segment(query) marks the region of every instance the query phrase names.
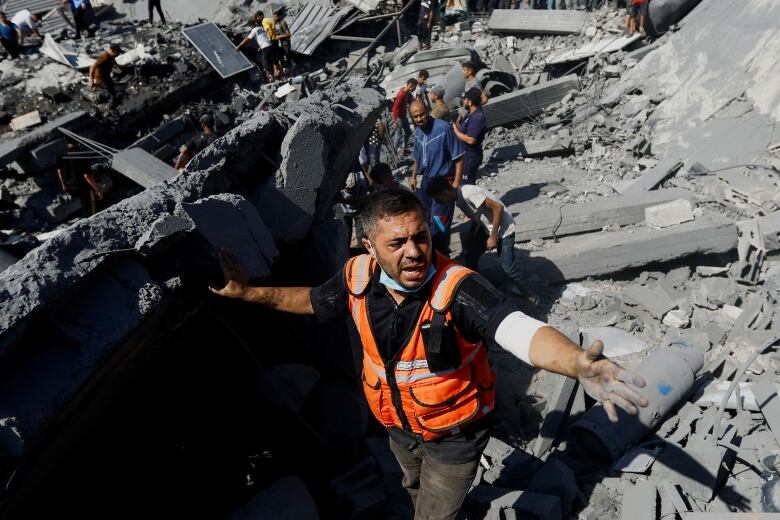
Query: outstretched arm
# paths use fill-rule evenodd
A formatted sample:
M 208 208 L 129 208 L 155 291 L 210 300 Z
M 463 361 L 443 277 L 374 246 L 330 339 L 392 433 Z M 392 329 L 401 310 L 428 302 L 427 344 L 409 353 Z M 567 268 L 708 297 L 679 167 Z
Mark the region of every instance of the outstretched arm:
M 246 275 L 241 265 L 233 254 L 224 249 L 219 251 L 219 259 L 227 284 L 221 289 L 209 287 L 213 293 L 224 297 L 243 300 L 247 302 L 261 304 L 280 311 L 296 314 L 310 315 L 314 314 L 310 299 L 311 287 L 252 287 L 247 284 Z
M 638 407 L 645 407 L 649 402 L 632 387 L 643 388 L 646 384 L 641 376 L 623 368 L 603 356 L 603 343 L 597 340 L 588 349 L 582 349 L 554 328 L 547 326 L 539 329 L 532 338 L 529 350 L 529 357 L 532 364 L 540 368 L 578 379 L 589 396 L 601 402 L 611 422 L 618 422 L 616 405 L 634 416 L 638 411 Z

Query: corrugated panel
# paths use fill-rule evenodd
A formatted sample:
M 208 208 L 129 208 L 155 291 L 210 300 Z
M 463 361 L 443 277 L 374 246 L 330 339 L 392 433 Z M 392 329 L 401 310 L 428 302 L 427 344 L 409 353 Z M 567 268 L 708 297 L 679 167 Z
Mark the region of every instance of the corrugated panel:
M 23 9 L 27 9 L 34 13 L 46 13 L 61 5 L 60 0 L 8 0 L 5 5 L 5 9 L 9 16 L 13 16 L 17 12 Z
M 64 29 L 69 29 L 74 27 L 74 25 L 70 11 L 64 8 L 60 7 L 54 9 L 43 16 L 41 24 L 41 31 L 45 33 L 54 34 L 59 34 Z
M 305 55 L 312 55 L 318 46 L 326 40 L 346 16 L 353 12 L 354 8 L 348 7 L 336 10 L 315 4 L 308 4 L 295 17 L 290 25 L 291 39 L 291 46 L 293 51 Z

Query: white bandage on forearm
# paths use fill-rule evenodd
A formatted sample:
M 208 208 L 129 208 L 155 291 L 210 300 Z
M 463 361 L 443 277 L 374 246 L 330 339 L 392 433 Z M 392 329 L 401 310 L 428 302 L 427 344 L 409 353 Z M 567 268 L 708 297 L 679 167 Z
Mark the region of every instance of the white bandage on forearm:
M 519 311 L 515 311 L 507 316 L 499 325 L 495 334 L 495 341 L 504 349 L 511 353 L 519 359 L 532 366 L 529 355 L 531 342 L 534 335 L 540 328 L 548 324 L 530 317 Z

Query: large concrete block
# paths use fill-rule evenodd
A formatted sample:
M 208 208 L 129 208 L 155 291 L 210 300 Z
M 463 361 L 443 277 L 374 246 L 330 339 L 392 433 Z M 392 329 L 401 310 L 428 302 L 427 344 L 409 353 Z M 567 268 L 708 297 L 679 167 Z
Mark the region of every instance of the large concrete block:
M 580 33 L 589 19 L 589 15 L 585 11 L 569 10 L 516 10 L 494 9 L 488 22 L 488 28 L 495 32 L 506 33 L 539 34 L 575 34 Z
M 653 189 L 667 178 L 676 172 L 684 163 L 676 158 L 673 159 L 665 159 L 653 168 L 645 172 L 622 191 L 624 195 L 632 195 L 649 191 Z
M 524 253 L 528 256 L 520 263 L 528 274 L 534 273 L 551 283 L 612 273 L 657 262 L 669 261 L 697 253 L 721 253 L 733 250 L 737 243 L 736 225 L 731 221 L 719 216 L 704 216 L 695 221 L 662 230 L 635 230 L 564 238 L 548 249 Z
M 270 268 L 278 252 L 271 233 L 260 217 L 254 205 L 242 197 L 231 194 L 219 194 L 191 203 L 181 204 L 184 210 L 194 223 L 197 229 L 216 250 L 223 248 L 234 254 L 241 263 L 250 279 L 266 277 L 270 272 Z
M 645 208 L 645 221 L 648 227 L 656 229 L 660 229 L 676 225 L 694 220 L 693 207 L 689 199 L 679 199 L 665 203 Z
M 539 115 L 549 106 L 562 100 L 568 93 L 577 89 L 579 85 L 576 75 L 569 75 L 551 81 L 492 98 L 489 103 L 484 106 L 484 110 L 487 122 L 489 128 L 508 124 Z M 535 11 L 517 11 L 521 12 L 537 12 Z
M 527 211 L 510 208 L 516 215 L 516 240 L 521 242 L 537 238 L 568 235 L 599 230 L 608 225 L 628 225 L 642 222 L 645 218 L 645 209 L 658 204 L 679 199 L 692 199 L 694 194 L 682 189 L 660 190 L 636 195 L 617 197 L 601 197 L 582 203 L 565 205 L 559 208 L 544 208 Z

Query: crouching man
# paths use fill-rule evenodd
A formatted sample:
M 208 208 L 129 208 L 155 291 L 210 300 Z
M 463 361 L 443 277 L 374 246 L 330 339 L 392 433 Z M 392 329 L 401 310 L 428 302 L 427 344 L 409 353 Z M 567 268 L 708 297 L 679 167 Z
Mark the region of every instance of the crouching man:
M 362 240 L 369 253 L 351 258 L 339 273 L 319 287 L 250 287 L 235 257 L 226 252 L 220 254 L 227 285 L 210 290 L 219 295 L 264 305 L 284 312 L 312 315 L 322 323 L 351 318 L 355 323 L 363 349 L 363 388 L 374 417 L 388 429 L 390 446 L 403 471 L 403 484 L 415 503 L 415 519 L 454 519 L 476 474 L 480 457 L 488 440 L 495 401 L 495 376 L 488 362 L 485 340 L 492 340 L 522 360 L 536 367 L 578 379 L 588 394 L 602 402 L 611 420 L 617 421 L 617 406 L 632 414 L 648 403 L 631 386 L 644 387 L 644 380 L 602 356 L 603 345 L 597 341 L 584 351 L 555 329 L 520 312 L 516 307 L 505 301 L 482 276 L 433 251 L 424 208 L 412 192 L 400 189 L 386 189 L 372 196 L 361 212 L 366 237 Z

